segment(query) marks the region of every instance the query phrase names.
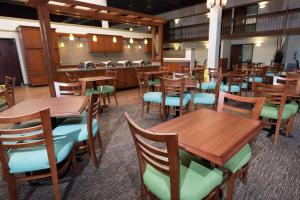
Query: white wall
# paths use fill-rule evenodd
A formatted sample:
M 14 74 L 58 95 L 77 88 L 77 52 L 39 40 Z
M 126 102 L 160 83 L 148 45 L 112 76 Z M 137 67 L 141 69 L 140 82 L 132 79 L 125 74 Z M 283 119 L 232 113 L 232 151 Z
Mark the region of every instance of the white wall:
M 297 60 L 299 60 L 300 62 L 300 35 L 292 35 L 294 36 L 289 36 L 288 39 L 287 49 L 285 59 L 285 64 L 287 65 L 289 63 L 295 63 L 294 56 L 295 52 L 297 52 Z
M 25 84 L 29 84 L 29 80 L 27 74 L 27 70 L 24 53 L 22 49 L 16 28 L 19 26 L 26 26 L 39 27 L 38 21 L 34 20 L 20 19 L 16 18 L 2 17 L 0 15 L 0 38 L 10 38 L 16 40 L 17 49 L 22 72 L 23 79 Z M 93 33 L 97 34 L 110 35 L 122 36 L 128 38 L 132 37 L 141 39 L 146 38 L 151 38 L 151 34 L 132 32 L 124 30 L 113 29 L 105 28 L 98 28 L 86 26 L 78 25 L 74 25 L 59 23 L 51 23 L 51 27 L 56 29 L 56 32 L 66 33 L 81 34 Z
M 186 49 L 190 48 L 194 50 L 194 58 L 197 60 L 198 64 L 203 65 L 204 62 L 207 58 L 208 53 L 208 49 L 206 48 L 207 42 L 208 41 L 197 41 L 193 42 L 183 42 L 181 48 L 182 49 Z

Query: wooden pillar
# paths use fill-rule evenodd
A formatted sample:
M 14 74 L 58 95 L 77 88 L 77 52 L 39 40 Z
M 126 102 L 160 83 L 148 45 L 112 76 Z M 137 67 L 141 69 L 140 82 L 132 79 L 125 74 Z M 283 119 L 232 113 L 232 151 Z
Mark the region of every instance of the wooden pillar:
M 158 27 L 158 60 L 161 64 L 162 67 L 163 65 L 163 24 L 160 24 Z
M 45 64 L 47 71 L 48 81 L 50 93 L 51 97 L 55 97 L 54 81 L 57 80 L 57 72 L 55 58 L 54 39 L 52 33 L 50 22 L 49 12 L 47 6 L 47 1 L 42 1 L 36 5 L 37 10 L 38 14 L 38 17 L 40 25 L 41 35 L 43 46 Z
M 152 37 L 151 46 L 152 44 L 151 48 L 152 62 L 155 62 L 156 60 L 156 52 L 155 48 L 156 38 L 156 26 L 152 26 Z

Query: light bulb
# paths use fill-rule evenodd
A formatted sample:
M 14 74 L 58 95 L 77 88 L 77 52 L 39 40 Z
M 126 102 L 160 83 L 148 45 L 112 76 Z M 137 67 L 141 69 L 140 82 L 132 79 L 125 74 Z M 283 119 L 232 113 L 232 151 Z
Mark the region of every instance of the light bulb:
M 97 42 L 97 36 L 95 35 L 93 35 L 93 39 L 92 37 L 93 42 Z
M 69 36 L 69 40 L 71 41 L 75 41 L 73 40 L 75 39 L 73 34 L 70 34 Z
M 63 47 L 61 48 L 65 47 L 64 42 L 61 42 L 60 45 L 60 47 Z
M 129 42 L 132 43 L 130 44 L 134 43 L 133 37 L 132 39 L 131 37 Z
M 141 49 L 143 47 L 140 45 L 139 44 L 138 49 Z
M 151 26 L 148 26 L 148 30 L 151 30 Z
M 181 19 L 176 19 L 174 20 L 175 24 L 178 24 L 180 20 Z
M 148 45 L 146 44 L 148 44 L 148 40 L 146 39 L 144 39 L 144 44 Z
M 127 48 L 130 49 L 132 47 L 129 45 L 127 45 Z
M 113 39 L 113 43 L 117 43 L 117 39 L 114 35 Z
M 79 47 L 82 48 L 83 48 L 83 45 L 80 41 Z
M 131 28 L 128 30 L 132 32 L 133 30 L 133 28 Z

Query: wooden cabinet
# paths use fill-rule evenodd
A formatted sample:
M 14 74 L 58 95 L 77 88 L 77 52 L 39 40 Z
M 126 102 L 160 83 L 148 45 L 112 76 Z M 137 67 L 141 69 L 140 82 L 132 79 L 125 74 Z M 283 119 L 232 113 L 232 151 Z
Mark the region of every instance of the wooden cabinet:
M 95 53 L 107 53 L 122 52 L 123 50 L 123 37 L 119 36 L 101 35 L 94 35 L 97 37 L 97 41 L 93 41 L 94 34 L 89 34 L 88 33 L 87 38 L 89 49 L 89 51 Z M 113 37 L 116 37 L 117 40 L 116 43 L 113 43 Z
M 20 26 L 19 28 L 18 26 L 19 35 L 25 55 L 26 65 L 29 78 L 30 82 L 30 85 L 35 86 L 47 85 L 48 84 L 47 71 L 46 71 L 44 55 L 43 51 L 43 47 L 40 30 L 38 27 L 34 27 Z M 60 61 L 59 54 L 57 38 L 55 30 L 53 30 L 53 39 L 55 50 L 55 56 L 56 68 L 60 65 Z

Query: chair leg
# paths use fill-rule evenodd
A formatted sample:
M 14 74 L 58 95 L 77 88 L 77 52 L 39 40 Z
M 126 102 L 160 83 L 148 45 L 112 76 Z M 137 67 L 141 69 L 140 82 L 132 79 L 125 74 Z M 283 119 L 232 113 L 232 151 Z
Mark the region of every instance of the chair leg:
M 58 179 L 58 175 L 56 166 L 52 167 L 50 165 L 51 177 L 52 183 L 54 188 L 55 198 L 55 200 L 60 200 L 61 198 L 59 184 Z
M 72 164 L 72 171 L 74 175 L 77 175 L 78 173 L 77 163 L 76 158 L 76 152 L 74 148 L 73 147 L 72 153 L 71 157 L 72 156 L 71 166 Z
M 143 99 L 142 101 L 142 107 L 141 118 L 145 117 L 144 116 L 144 105 L 145 103 Z
M 249 168 L 249 164 L 247 164 L 244 168 L 243 166 L 242 180 L 244 185 L 247 185 L 247 179 Z
M 9 175 L 6 177 L 7 181 L 8 188 L 9 194 L 9 196 L 11 200 L 16 200 L 17 198 L 16 183 L 15 178 L 13 176 Z
M 228 177 L 226 183 L 227 187 L 226 196 L 226 200 L 232 200 L 234 191 L 234 184 L 235 178 L 235 174 L 233 174 L 230 172 L 228 172 Z
M 108 93 L 107 97 L 109 105 L 110 103 L 111 105 L 110 99 L 110 95 Z
M 276 125 L 275 133 L 274 140 L 273 144 L 276 145 L 278 143 L 279 139 L 279 135 L 281 124 L 281 119 L 278 119 Z
M 100 133 L 101 135 L 100 130 L 97 135 L 99 146 L 101 151 L 103 151 L 102 140 L 101 141 L 101 137 Z
M 88 141 L 88 146 L 90 153 L 90 154 L 92 158 L 93 163 L 96 169 L 97 168 L 98 168 L 97 162 L 97 158 L 95 150 L 94 143 L 90 138 Z
M 114 94 L 115 101 L 117 106 L 118 106 L 117 96 L 116 95 L 116 91 Z
M 149 113 L 150 106 L 150 102 L 147 102 L 147 111 L 145 112 Z
M 162 115 L 162 106 L 163 105 L 159 104 L 159 112 L 161 122 L 163 118 Z
M 141 199 L 143 200 L 147 200 L 147 191 L 145 186 L 142 182 L 141 185 Z

